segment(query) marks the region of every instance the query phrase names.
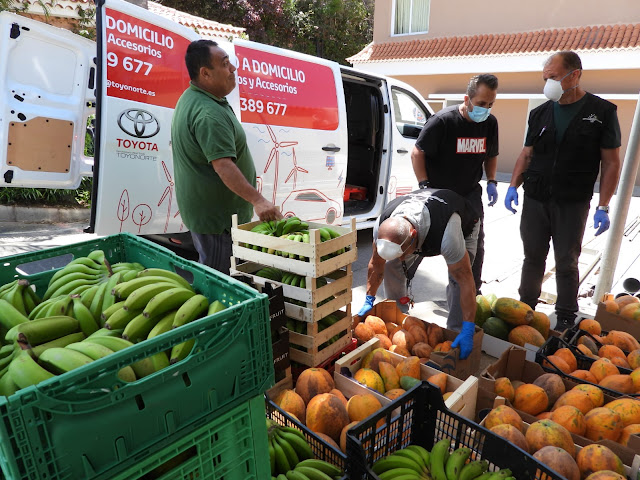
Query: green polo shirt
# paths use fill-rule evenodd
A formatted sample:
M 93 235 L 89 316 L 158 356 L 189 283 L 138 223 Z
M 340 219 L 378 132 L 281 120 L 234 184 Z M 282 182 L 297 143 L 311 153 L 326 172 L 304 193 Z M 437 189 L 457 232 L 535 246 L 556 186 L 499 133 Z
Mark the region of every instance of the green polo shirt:
M 245 133 L 226 98 L 219 98 L 191 84 L 178 101 L 172 117 L 171 135 L 176 193 L 177 200 L 183 222 L 191 231 L 202 234 L 219 234 L 226 230 L 230 231 L 232 214 L 237 212 L 239 223 L 248 223 L 253 215 L 253 205 L 233 193 L 223 182 L 211 165 L 211 161 L 226 157 L 232 158 L 249 183 L 255 187 L 256 183 L 256 171 L 251 154 L 247 146 Z

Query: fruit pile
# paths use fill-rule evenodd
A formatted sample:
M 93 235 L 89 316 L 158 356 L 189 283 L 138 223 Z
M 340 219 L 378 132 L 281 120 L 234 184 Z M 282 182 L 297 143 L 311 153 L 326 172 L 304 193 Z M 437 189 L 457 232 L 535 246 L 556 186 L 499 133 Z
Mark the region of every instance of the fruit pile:
M 421 381 L 421 360 L 415 356 L 409 356 L 398 362 L 394 359 L 388 351 L 382 348 L 376 348 L 363 357 L 359 369 L 354 372 L 353 379 L 359 383 L 379 392 L 392 400 L 398 397 Z M 446 394 L 447 378 L 445 373 L 439 372 L 425 379 L 439 388 L 442 394 Z
M 276 221 L 265 221 L 254 226 L 250 232 L 286 239 L 292 241 L 306 243 L 310 243 L 309 224 L 302 221 L 297 217 L 289 217 Z M 288 258 L 309 261 L 308 257 L 278 250 L 264 246 L 244 244 L 245 247 L 271 254 L 282 256 Z M 319 228 L 321 243 L 341 236 L 338 232 L 327 226 Z M 341 248 L 335 252 L 321 257 L 323 261 L 335 256 L 339 255 L 345 252 L 346 248 Z
M 410 445 L 387 456 L 373 464 L 372 470 L 382 480 L 515 480 L 509 469 L 504 469 L 493 472 L 487 472 L 489 465 L 487 461 L 481 460 L 468 461 L 472 453 L 468 447 L 461 447 L 451 452 L 451 443 L 449 439 L 442 439 L 435 444 L 430 452 L 417 445 Z
M 506 377 L 496 379 L 494 391 L 508 400 L 513 407 L 501 406 L 489 413 L 485 420 L 485 426 L 491 429 L 500 428 L 494 432 L 504 437 L 532 454 L 536 451 L 530 441 L 525 441 L 520 432 L 524 432 L 522 419 L 515 409 L 548 422 L 549 431 L 553 430 L 556 438 L 570 439 L 570 434 L 579 435 L 591 441 L 610 440 L 626 446 L 632 434 L 640 433 L 640 400 L 627 397 L 622 397 L 605 403 L 604 392 L 597 385 L 580 384 L 567 391 L 564 382 L 559 375 L 549 373 L 541 376 L 532 383 L 512 382 Z M 554 445 L 573 453 L 573 440 L 567 443 Z
M 558 370 L 579 381 L 586 381 L 623 394 L 640 394 L 640 348 L 635 348 L 627 354 L 613 342 L 623 345 L 632 341 L 637 343 L 627 332 L 612 331 L 604 337 L 596 336 L 602 343 L 598 347 L 594 341 L 587 336 L 581 336 L 578 340 L 577 349 L 582 355 L 594 360 L 589 369 L 578 369 L 577 357 L 570 347 L 563 347 L 556 350 L 542 361 L 543 366 Z M 580 325 L 585 328 L 593 328 L 585 325 L 585 319 Z M 589 320 L 589 325 L 593 324 L 594 320 Z
M 301 288 L 306 288 L 306 276 L 284 271 L 273 267 L 263 267 L 255 273 L 256 276 L 269 279 L 270 280 Z M 318 277 L 316 280 L 316 288 L 320 288 L 327 285 L 327 280 L 323 277 Z
M 561 474 L 569 480 L 604 478 L 609 480 L 626 479 L 624 465 L 618 456 L 609 448 L 603 445 L 594 443 L 577 450 L 571 434 L 584 435 L 594 442 L 607 438 L 620 440 L 619 436 L 625 430 L 621 427 L 627 421 L 634 421 L 627 417 L 634 409 L 629 402 L 636 402 L 631 399 L 619 399 L 601 407 L 594 407 L 592 402 L 602 398 L 602 392 L 598 393 L 587 385 L 581 385 L 563 395 L 556 401 L 552 411 L 538 416 L 539 420 L 527 425 L 515 409 L 505 405 L 494 408 L 484 420 L 484 425 L 493 432 L 531 454 L 539 461 Z M 633 431 L 629 428 L 626 432 L 627 440 Z M 602 471 L 616 472 L 606 477 Z M 636 414 L 640 419 L 640 402 Z M 589 408 L 587 415 L 581 412 Z M 583 410 L 573 406 L 579 404 Z
M 476 312 L 475 323 L 484 330 L 486 334 L 508 341 L 516 345 L 523 346 L 528 343 L 540 348 L 549 336 L 550 322 L 546 314 L 534 311 L 530 306 L 517 300 L 505 297 L 497 298 L 493 295 L 477 295 L 476 300 Z
M 301 321 L 288 318 L 286 325 L 289 330 L 293 332 L 305 335 L 308 335 L 307 327 L 308 323 Z M 318 321 L 318 332 L 321 332 L 340 321 L 340 318 L 334 314 L 330 314 Z M 346 329 L 331 337 L 324 343 L 318 346 L 318 350 L 321 350 L 331 345 L 348 333 Z M 302 351 L 307 351 L 307 348 L 302 346 L 291 343 L 291 348 L 295 348 Z
M 614 299 L 603 302 L 606 308 L 606 311 L 616 314 L 618 314 L 628 319 L 640 321 L 640 298 L 630 295 L 624 295 Z
M 273 420 L 267 419 L 267 424 L 269 444 L 269 454 L 272 480 L 329 480 L 340 479 L 343 475 L 342 471 L 332 464 L 322 460 L 313 458 L 313 453 L 302 432 L 294 428 L 280 425 Z
M 95 250 L 86 256 L 75 259 L 53 275 L 41 300 L 26 280 L 20 279 L 0 287 L 0 337 L 5 345 L 0 348 L 0 394 L 8 396 L 23 388 L 80 367 L 105 356 L 166 332 L 208 314 L 212 314 L 226 307 L 217 300 L 210 305 L 206 297 L 194 291 L 190 284 L 176 273 L 156 268 L 146 269 L 138 263 L 121 262 L 111 265 L 101 250 Z M 121 380 L 131 382 L 155 372 L 187 357 L 194 344 L 194 339 L 173 347 L 168 355 L 164 352 L 153 355 L 120 370 L 118 375 Z
M 413 355 L 418 357 L 425 363 L 433 351 L 446 353 L 451 350 L 451 341 L 445 341 L 443 328 L 435 324 L 430 324 L 412 316 L 406 316 L 400 325 L 390 322 L 386 322 L 379 317 L 373 315 L 369 315 L 355 326 L 354 333 L 360 342 L 364 343 L 375 337 L 379 339 L 381 347 L 390 351 L 406 357 Z

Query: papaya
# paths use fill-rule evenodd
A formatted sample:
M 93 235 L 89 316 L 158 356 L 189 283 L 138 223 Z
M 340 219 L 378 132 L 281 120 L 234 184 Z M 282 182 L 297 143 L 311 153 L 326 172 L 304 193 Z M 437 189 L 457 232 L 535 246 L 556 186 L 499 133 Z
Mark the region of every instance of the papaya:
M 568 480 L 580 480 L 580 472 L 577 463 L 571 455 L 563 449 L 555 446 L 546 446 L 535 452 L 533 456 L 539 461 L 560 474 Z
M 586 414 L 595 407 L 593 401 L 587 392 L 580 390 L 576 390 L 572 389 L 561 395 L 555 403 L 552 410 L 553 411 L 565 405 L 570 405 L 576 407 L 584 414 Z
M 392 344 L 401 347 L 405 348 L 409 352 L 411 351 L 416 341 L 413 335 L 408 331 L 404 329 L 400 329 L 395 332 L 391 338 Z
M 349 430 L 358 424 L 360 422 L 354 421 L 345 426 L 341 432 L 340 437 L 339 445 L 340 449 L 343 453 L 346 453 L 346 435 L 348 431 Z
M 529 446 L 524 435 L 520 430 L 513 426 L 508 424 L 500 424 L 489 429 L 494 433 L 505 439 L 510 443 L 515 445 L 523 450 L 529 454 Z
M 324 393 L 315 396 L 308 402 L 306 413 L 306 424 L 309 429 L 315 432 L 327 435 L 335 441 L 333 442 L 339 442 L 342 429 L 351 422 L 346 408 L 340 399 L 333 395 L 328 393 Z
M 632 379 L 630 375 L 614 374 L 615 375 L 610 375 L 602 379 L 599 383 L 600 386 L 607 389 L 622 393 L 630 394 L 635 393 L 635 387 Z
M 444 341 L 444 332 L 442 328 L 438 325 L 434 324 L 429 324 L 427 328 L 428 342 L 431 347 L 434 348 L 440 343 Z
M 627 477 L 610 470 L 601 470 L 588 475 L 584 480 L 627 480 Z
M 604 445 L 596 444 L 590 444 L 581 449 L 577 456 L 576 460 L 581 473 L 582 478 L 586 478 L 594 473 L 605 470 L 609 470 L 621 475 L 626 479 L 624 465 L 621 460 L 614 452 Z
M 522 347 L 526 344 L 530 344 L 535 346 L 540 347 L 544 344 L 545 340 L 541 333 L 534 328 L 528 325 L 521 325 L 515 327 L 508 333 L 508 341 Z
M 389 363 L 385 362 L 380 362 L 379 367 L 380 375 L 383 381 L 385 391 L 390 390 L 396 389 L 400 387 L 400 378 L 396 370 L 395 366 Z
M 374 334 L 382 334 L 387 335 L 388 333 L 386 325 L 383 320 L 379 317 L 372 315 L 368 315 L 365 319 L 365 325 L 368 325 L 374 332 Z
M 511 403 L 513 403 L 515 396 L 515 390 L 509 378 L 505 377 L 500 377 L 495 380 L 494 387 L 494 393 L 507 399 Z
M 393 356 L 386 349 L 382 348 L 376 348 L 365 355 L 362 360 L 361 364 L 361 368 L 368 368 L 373 370 L 379 373 L 379 363 L 385 361 L 383 362 L 392 363 Z
M 600 440 L 607 439 L 614 441 L 618 441 L 624 427 L 622 420 L 619 414 L 609 408 L 603 407 L 599 407 L 591 410 L 585 415 L 586 427 L 585 437 L 595 442 Z
M 419 357 L 413 356 L 409 356 L 404 359 L 398 363 L 395 367 L 397 373 L 399 377 L 405 376 L 409 376 L 419 380 L 421 379 L 420 362 Z
M 576 386 L 571 390 L 581 391 L 585 392 L 589 397 L 595 407 L 602 407 L 604 404 L 604 393 L 601 388 L 594 385 L 585 384 L 581 384 Z
M 406 391 L 410 389 L 421 382 L 421 380 L 419 380 L 413 377 L 404 375 L 400 377 L 400 385 L 403 390 Z
M 315 395 L 322 393 L 327 393 L 334 389 L 335 385 L 332 377 L 325 369 L 319 368 L 306 368 L 299 376 L 296 382 L 295 391 L 304 401 L 306 406 Z
M 381 348 L 388 350 L 392 345 L 391 341 L 387 335 L 381 334 L 376 334 L 375 337 L 376 338 L 380 341 Z
M 377 411 L 382 407 L 381 402 L 372 394 L 367 393 L 363 394 L 357 394 L 352 396 L 348 401 L 346 409 L 351 422 L 358 422 L 363 420 Z
M 407 392 L 402 388 L 399 388 L 395 389 L 386 391 L 384 395 L 388 398 L 392 400 L 393 400 Z M 410 378 L 412 377 L 408 377 L 406 378 Z M 414 380 L 416 379 L 411 379 Z
M 569 432 L 582 436 L 586 433 L 587 426 L 584 414 L 576 407 L 569 405 L 565 405 L 555 410 L 551 413 L 550 419 L 566 428 Z
M 370 326 L 363 322 L 359 322 L 354 329 L 354 333 L 356 337 L 361 343 L 366 343 L 374 337 L 376 333 Z
M 545 340 L 549 337 L 550 327 L 550 319 L 545 313 L 541 312 L 534 311 L 534 315 L 532 320 L 530 326 L 537 330 L 543 337 Z
M 566 391 L 565 385 L 562 379 L 559 375 L 552 373 L 548 373 L 542 375 L 535 380 L 533 384 L 542 388 L 546 393 L 548 397 L 548 409 L 552 408 L 555 403 Z
M 481 328 L 486 320 L 492 316 L 492 309 L 490 304 L 488 300 L 482 295 L 476 295 L 476 308 L 475 323 Z
M 631 435 L 640 435 L 640 424 L 632 424 L 623 428 L 622 432 L 618 440 L 620 444 L 625 446 L 627 445 Z
M 605 358 L 601 358 L 595 361 L 591 366 L 589 370 L 598 381 L 599 382 L 607 376 L 612 375 L 616 375 L 621 374 L 619 370 L 609 359 Z
M 508 424 L 513 426 L 523 433 L 524 430 L 523 421 L 519 414 L 512 408 L 506 405 L 500 405 L 489 412 L 484 420 L 485 428 L 492 429 L 495 425 Z
M 483 324 L 482 328 L 486 335 L 490 335 L 503 340 L 507 340 L 509 333 L 509 327 L 506 322 L 499 318 L 495 317 L 489 317 Z
M 353 375 L 354 380 L 372 389 L 377 391 L 383 395 L 385 391 L 384 381 L 378 373 L 371 369 L 361 368 L 355 372 L 354 377 Z
M 503 320 L 512 326 L 529 325 L 533 318 L 533 310 L 529 305 L 514 299 L 503 297 L 497 299 L 493 308 L 495 316 Z
M 632 424 L 640 424 L 640 400 L 633 398 L 626 398 L 619 398 L 608 403 L 604 406 L 619 414 L 625 427 Z
M 302 422 L 304 422 L 306 417 L 306 406 L 304 400 L 300 395 L 289 389 L 285 389 L 277 395 L 274 401 L 281 408 L 285 411 L 292 414 Z
M 553 421 L 548 419 L 539 420 L 531 424 L 527 430 L 525 437 L 533 452 L 537 451 L 546 446 L 555 446 L 563 449 L 569 453 L 574 459 L 576 451 L 574 442 L 570 432 L 565 428 Z
M 553 355 L 562 358 L 566 362 L 569 367 L 570 372 L 576 371 L 577 367 L 577 359 L 573 353 L 569 348 L 564 347 L 557 350 Z
M 446 391 L 447 378 L 447 374 L 443 373 L 438 373 L 431 376 L 427 379 L 428 382 L 440 388 L 440 390 L 443 395 Z
M 599 322 L 593 319 L 583 319 L 579 324 L 579 328 L 588 332 L 593 335 L 600 335 L 602 330 Z
M 548 397 L 545 391 L 539 386 L 532 384 L 525 384 L 515 389 L 514 401 L 513 404 L 515 408 L 534 416 L 546 410 L 548 405 Z

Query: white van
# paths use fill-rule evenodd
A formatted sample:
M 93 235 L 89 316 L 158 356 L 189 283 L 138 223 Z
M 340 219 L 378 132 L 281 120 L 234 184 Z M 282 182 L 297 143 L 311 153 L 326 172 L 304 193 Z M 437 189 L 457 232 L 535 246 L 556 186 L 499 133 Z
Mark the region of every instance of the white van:
M 176 101 L 189 83 L 183 57 L 188 43 L 201 37 L 194 31 L 122 0 L 105 0 L 97 10 L 98 44 L 68 32 L 27 18 L 4 12 L 0 13 L 0 87 L 3 97 L 0 107 L 0 187 L 77 188 L 83 176 L 94 175 L 91 230 L 101 235 L 126 231 L 143 235 L 185 233 L 175 197 L 170 139 L 171 118 Z M 221 44 L 237 62 L 237 87 L 228 97 L 245 130 L 258 175 L 258 189 L 285 214 L 336 225 L 356 216 L 358 228 L 370 228 L 389 200 L 418 188 L 409 155 L 424 122 L 433 112 L 418 92 L 402 82 L 340 66 L 335 62 L 248 41 L 238 40 Z M 85 129 L 95 113 L 95 158 L 85 156 Z

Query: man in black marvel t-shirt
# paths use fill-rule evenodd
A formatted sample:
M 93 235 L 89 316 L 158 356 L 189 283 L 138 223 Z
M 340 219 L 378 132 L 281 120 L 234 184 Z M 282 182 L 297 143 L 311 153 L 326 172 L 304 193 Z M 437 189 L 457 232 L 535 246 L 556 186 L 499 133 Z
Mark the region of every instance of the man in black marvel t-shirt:
M 471 78 L 462 104 L 445 108 L 431 117 L 424 126 L 411 155 L 414 172 L 421 188 L 447 188 L 466 198 L 483 217 L 482 188 L 479 183 L 483 175 L 483 169 L 486 174 L 489 206 L 494 205 L 498 198 L 496 176 L 498 149 L 498 127 L 497 120 L 490 112 L 497 95 L 498 79 L 492 74 L 482 74 Z M 484 255 L 484 236 L 483 227 L 481 222 L 475 258 L 471 259 L 473 272 L 477 293 L 480 293 L 482 267 Z

